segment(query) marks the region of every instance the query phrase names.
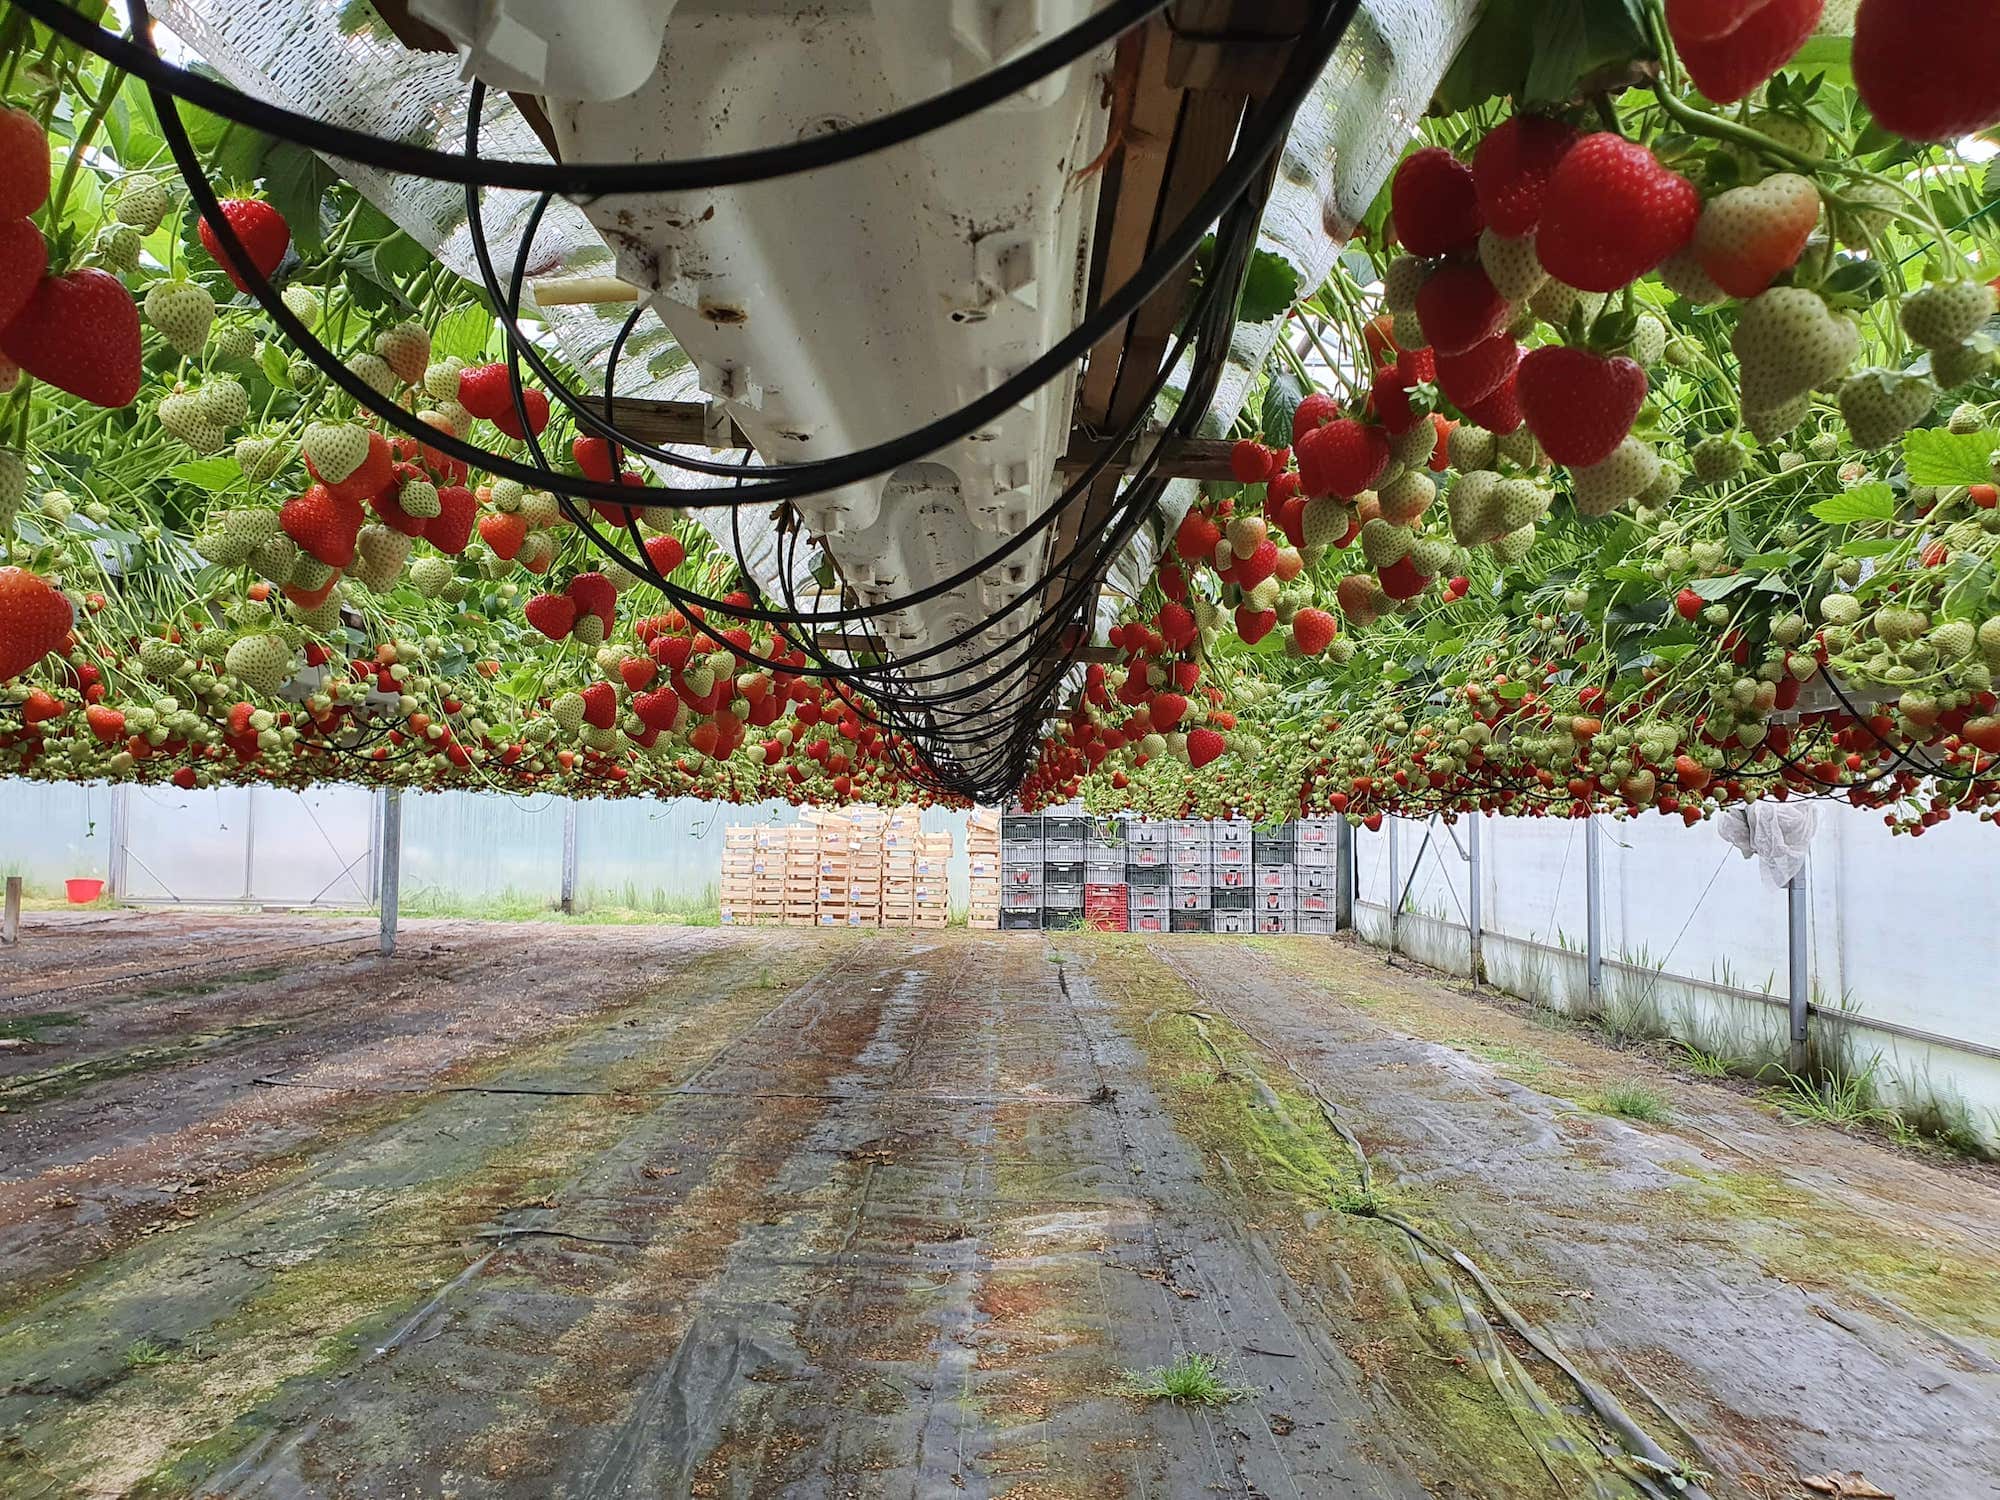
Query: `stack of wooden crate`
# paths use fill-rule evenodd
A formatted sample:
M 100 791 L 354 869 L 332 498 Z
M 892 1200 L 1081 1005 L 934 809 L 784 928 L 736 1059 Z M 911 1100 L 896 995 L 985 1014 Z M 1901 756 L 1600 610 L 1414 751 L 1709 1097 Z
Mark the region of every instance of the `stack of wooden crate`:
M 723 925 L 748 925 L 755 921 L 755 829 L 748 827 L 732 827 L 725 830 L 720 882 L 720 920 Z
M 998 927 L 1000 900 L 1000 818 L 997 812 L 976 810 L 968 815 L 967 840 L 969 875 L 968 924 L 970 928 L 991 930 Z
M 883 924 L 885 833 L 888 821 L 877 809 L 865 809 L 866 816 L 855 817 L 849 836 L 847 926 L 877 927 Z
M 755 829 L 752 841 L 752 921 L 757 925 L 779 926 L 785 923 L 787 869 L 792 829 L 766 826 Z
M 811 926 L 816 925 L 820 884 L 819 830 L 809 825 L 801 824 L 789 829 L 785 863 L 784 920 L 786 926 Z
M 912 809 L 899 809 L 886 825 L 883 835 L 884 861 L 882 911 L 882 924 L 891 927 L 910 927 L 916 925 L 916 865 L 922 832 L 920 816 Z
M 817 838 L 817 924 L 821 926 L 848 926 L 849 912 L 851 858 L 854 836 L 848 819 L 822 814 L 815 819 Z

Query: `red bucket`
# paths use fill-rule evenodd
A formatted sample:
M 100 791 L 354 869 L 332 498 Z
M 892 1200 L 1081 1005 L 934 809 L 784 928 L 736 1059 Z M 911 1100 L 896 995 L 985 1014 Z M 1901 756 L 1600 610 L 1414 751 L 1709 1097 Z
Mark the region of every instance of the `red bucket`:
M 68 901 L 73 904 L 90 904 L 98 900 L 102 893 L 105 883 L 103 879 L 83 878 L 74 878 L 66 880 L 66 893 Z

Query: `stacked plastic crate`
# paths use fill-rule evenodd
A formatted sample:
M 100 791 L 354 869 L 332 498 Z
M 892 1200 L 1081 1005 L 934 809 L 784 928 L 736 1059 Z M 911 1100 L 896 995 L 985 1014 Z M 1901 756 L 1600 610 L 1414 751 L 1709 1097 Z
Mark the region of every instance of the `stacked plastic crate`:
M 1256 895 L 1252 866 L 1253 845 L 1251 824 L 1240 821 L 1224 821 L 1210 825 L 1212 930 L 1223 934 L 1240 935 L 1256 931 Z
M 1086 926 L 1103 931 L 1125 932 L 1130 918 L 1129 888 L 1126 882 L 1126 845 L 1123 821 L 1118 819 L 1094 820 L 1085 847 L 1084 921 Z
M 1039 814 L 1008 814 L 1001 820 L 1001 885 L 999 923 L 1001 930 L 1039 930 L 1042 926 L 1043 820 Z
M 1169 930 L 1171 913 L 1171 824 L 1165 821 L 1133 820 L 1126 825 L 1126 879 L 1128 887 L 1129 930 L 1136 932 L 1161 932 Z
M 1288 935 L 1296 931 L 1297 878 L 1295 824 L 1286 824 L 1272 829 L 1257 828 L 1252 834 L 1252 869 L 1256 908 L 1256 932 Z
M 1335 885 L 1337 880 L 1338 830 L 1335 820 L 1314 819 L 1300 821 L 1294 825 L 1296 837 L 1296 894 L 1297 931 L 1304 934 L 1330 935 L 1336 931 Z
M 967 816 L 967 838 L 969 886 L 968 926 L 979 931 L 998 928 L 1001 899 L 1001 827 L 999 815 L 976 809 Z
M 1212 825 L 1205 821 L 1177 820 L 1168 825 L 1169 901 L 1169 930 L 1176 932 L 1209 932 L 1213 930 L 1212 867 Z
M 1045 815 L 1043 819 L 1043 918 L 1045 927 L 1073 927 L 1083 922 L 1088 843 L 1092 820 L 1081 812 Z

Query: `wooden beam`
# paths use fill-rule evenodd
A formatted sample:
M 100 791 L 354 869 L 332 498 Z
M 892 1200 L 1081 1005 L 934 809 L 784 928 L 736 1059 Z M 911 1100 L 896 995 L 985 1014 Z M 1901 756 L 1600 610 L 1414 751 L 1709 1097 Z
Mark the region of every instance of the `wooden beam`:
M 1220 90 L 1258 97 L 1266 92 L 1311 18 L 1308 0 L 1260 0 L 1256 6 L 1241 5 L 1235 0 L 1178 0 L 1168 11 L 1167 23 L 1174 35 L 1168 62 L 1168 79 L 1178 87 Z
M 407 0 L 373 0 L 375 10 L 394 35 L 411 51 L 427 53 L 456 53 L 456 46 L 440 31 L 410 14 Z M 524 120 L 554 160 L 561 160 L 552 127 L 541 99 L 531 94 L 510 91 L 510 97 Z

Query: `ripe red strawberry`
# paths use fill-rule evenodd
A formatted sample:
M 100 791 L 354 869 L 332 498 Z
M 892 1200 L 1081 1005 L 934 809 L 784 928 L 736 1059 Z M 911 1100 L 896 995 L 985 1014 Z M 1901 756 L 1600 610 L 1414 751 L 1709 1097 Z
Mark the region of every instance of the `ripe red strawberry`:
M 616 720 L 617 700 L 615 689 L 608 682 L 594 682 L 583 689 L 581 695 L 584 705 L 584 722 L 597 729 L 609 729 Z
M 1770 0 L 1666 0 L 1666 18 L 1670 33 L 1677 49 L 1689 42 L 1715 41 L 1735 30 L 1767 4 Z
M 427 521 L 425 534 L 430 543 L 440 551 L 454 556 L 463 552 L 469 544 L 478 516 L 478 502 L 476 496 L 464 486 L 439 486 L 438 493 L 440 513 Z
M 1438 268 L 1427 278 L 1418 292 L 1416 310 L 1423 333 L 1439 356 L 1459 355 L 1506 329 L 1510 310 L 1481 265 L 1474 262 L 1452 262 Z
M 1198 628 L 1193 612 L 1184 604 L 1170 602 L 1162 606 L 1157 619 L 1157 627 L 1164 642 L 1171 650 L 1186 650 L 1192 646 L 1198 634 Z
M 1276 624 L 1276 610 L 1255 611 L 1246 604 L 1237 606 L 1234 617 L 1238 635 L 1247 645 L 1255 645 L 1264 638 Z
M 458 397 L 460 405 L 475 418 L 497 422 L 501 414 L 511 407 L 512 399 L 507 367 L 499 363 L 465 368 L 459 374 Z
M 612 629 L 615 619 L 617 592 L 609 578 L 601 572 L 590 571 L 575 575 L 565 591 L 566 595 L 577 603 L 579 611 L 597 615 L 602 620 L 607 636 Z
M 367 454 L 361 464 L 336 484 L 326 486 L 339 499 L 363 502 L 391 488 L 397 481 L 393 450 L 387 439 L 379 432 L 370 431 L 367 436 Z
M 1550 180 L 1536 246 L 1545 269 L 1557 279 L 1581 290 L 1607 293 L 1622 289 L 1692 241 L 1700 211 L 1700 196 L 1688 180 L 1662 166 L 1646 147 L 1605 131 L 1581 140 L 1566 154 Z
M 1429 259 L 1473 246 L 1484 223 L 1471 170 L 1442 147 L 1430 147 L 1415 152 L 1400 164 L 1391 187 L 1392 218 L 1397 236 L 1409 253 Z
M 1424 417 L 1411 406 L 1410 395 L 1416 384 L 1402 376 L 1394 365 L 1378 369 L 1367 403 L 1369 413 L 1393 436 L 1399 436 L 1416 426 Z
M 1694 243 L 1695 255 L 1703 271 L 1715 285 L 1732 296 L 1748 299 L 1766 291 L 1777 276 L 1796 264 L 1819 218 L 1820 200 L 1816 186 L 1807 178 L 1792 173 L 1778 173 L 1756 184 L 1730 189 L 1711 200 L 1703 211 Z
M 1550 345 L 1531 351 L 1521 362 L 1517 377 L 1517 392 L 1524 420 L 1552 461 L 1574 467 L 1587 467 L 1610 456 L 1629 434 L 1649 390 L 1646 371 L 1627 356 L 1604 357 L 1586 349 Z
M 1576 142 L 1578 133 L 1561 121 L 1529 115 L 1513 115 L 1489 132 L 1475 153 L 1472 169 L 1478 198 L 1487 226 L 1511 239 L 1534 233 L 1540 221 L 1547 184 L 1561 159 Z
M 1249 557 L 1239 559 L 1235 565 L 1235 581 L 1245 589 L 1253 588 L 1275 573 L 1278 560 L 1278 549 L 1276 543 L 1267 537 L 1257 545 Z
M 528 414 L 528 430 L 538 436 L 546 429 L 550 416 L 550 405 L 547 395 L 533 387 L 523 387 L 522 402 Z M 502 411 L 492 419 L 496 428 L 511 437 L 521 439 L 524 435 L 510 392 Z
M 1987 0 L 1862 0 L 1854 21 L 1852 63 L 1855 85 L 1864 103 L 1883 128 L 1917 141 L 1952 141 L 2000 123 L 2000 9 Z
M 1518 362 L 1495 390 L 1479 400 L 1459 408 L 1467 420 L 1496 434 L 1504 435 L 1517 431 L 1524 421 L 1518 393 Z M 1447 450 L 1442 434 L 1437 452 L 1443 455 Z
M 111 409 L 126 406 L 137 396 L 141 380 L 141 335 L 138 314 L 131 295 L 117 278 L 100 269 L 84 268 L 60 277 L 42 276 L 27 303 L 0 334 L 0 351 L 31 375 L 95 405 Z
M 1175 548 L 1182 561 L 1192 564 L 1200 564 L 1210 561 L 1221 538 L 1221 531 L 1212 519 L 1198 510 L 1190 509 L 1176 530 Z
M 1307 434 L 1297 446 L 1301 487 L 1308 496 L 1336 495 L 1351 498 L 1370 488 L 1386 469 L 1390 456 L 1388 437 L 1379 427 L 1368 426 L 1345 417 Z
M 15 677 L 64 645 L 73 623 L 73 611 L 67 598 L 45 579 L 23 568 L 0 566 L 0 681 Z
M 283 530 L 304 552 L 330 567 L 344 568 L 353 562 L 358 535 L 365 518 L 360 503 L 335 497 L 324 485 L 314 484 L 301 495 L 286 501 L 280 508 L 280 523 Z
M 541 592 L 531 597 L 523 607 L 524 616 L 530 625 L 551 640 L 559 641 L 567 638 L 571 633 L 580 612 L 576 601 L 563 595 Z
M 0 217 L 24 217 L 34 213 L 47 201 L 50 185 L 50 147 L 44 131 L 34 116 L 21 109 L 0 108 Z
M 29 302 L 47 270 L 46 246 L 38 228 L 28 218 L 0 219 L 0 330 L 4 330 Z
M 571 447 L 572 455 L 583 477 L 599 483 L 610 483 L 616 470 L 611 445 L 607 439 L 600 437 L 580 436 L 573 439 Z
M 1270 475 L 1272 454 L 1263 444 L 1251 439 L 1244 439 L 1233 444 L 1230 457 L 1231 473 L 1237 482 L 1243 484 L 1263 483 Z
M 681 700 L 671 687 L 636 694 L 632 700 L 633 711 L 648 729 L 657 732 L 671 732 L 683 711 Z
M 669 575 L 685 560 L 685 547 L 678 537 L 669 532 L 645 540 L 644 550 L 651 563 L 662 577 Z
M 1180 722 L 1187 710 L 1187 699 L 1177 692 L 1162 691 L 1154 694 L 1150 702 L 1150 718 L 1154 729 L 1163 733 L 1173 730 Z
M 1412 385 L 1433 382 L 1437 375 L 1436 350 L 1426 347 L 1414 350 L 1399 350 L 1393 367 Z
M 1325 650 L 1337 633 L 1337 623 L 1330 613 L 1313 607 L 1298 610 L 1292 621 L 1292 640 L 1301 654 L 1307 656 L 1318 656 Z
M 1503 333 L 1483 341 L 1463 353 L 1438 357 L 1436 375 L 1438 387 L 1451 402 L 1462 410 L 1490 395 L 1505 382 L 1520 360 L 1520 346 L 1509 336 Z
M 1701 595 L 1690 588 L 1683 588 L 1677 594 L 1674 601 L 1676 611 L 1683 620 L 1692 620 L 1697 617 L 1705 606 L 1705 602 Z
M 99 704 L 92 704 L 85 711 L 86 722 L 91 732 L 99 740 L 107 743 L 122 739 L 125 731 L 125 717 L 122 711 Z
M 658 666 L 646 656 L 623 657 L 618 664 L 618 671 L 629 692 L 638 693 L 648 688 L 658 675 Z
M 1718 103 L 1735 103 L 1772 77 L 1793 56 L 1818 27 L 1825 0 L 1764 0 L 1746 19 L 1718 39 L 1704 41 L 1676 38 L 1676 48 L 1690 78 L 1705 96 Z
M 496 556 L 504 560 L 512 560 L 517 557 L 527 536 L 528 526 L 524 517 L 514 513 L 491 513 L 479 517 L 477 525 L 481 538 Z
M 1295 410 L 1292 425 L 1292 436 L 1294 449 L 1305 434 L 1338 418 L 1341 414 L 1338 402 L 1328 393 L 1316 391 L 1307 395 Z
M 1192 730 L 1187 736 L 1187 749 L 1190 765 L 1195 769 L 1201 769 L 1217 759 L 1227 748 L 1222 735 L 1211 729 L 1205 727 Z
M 220 201 L 222 216 L 241 242 L 252 264 L 264 279 L 268 280 L 283 261 L 291 240 L 289 228 L 281 214 L 268 203 L 252 199 L 226 199 Z M 224 252 L 219 239 L 205 216 L 197 227 L 202 246 L 224 270 L 238 290 L 247 292 L 249 287 Z

